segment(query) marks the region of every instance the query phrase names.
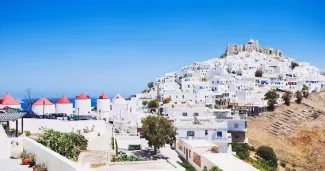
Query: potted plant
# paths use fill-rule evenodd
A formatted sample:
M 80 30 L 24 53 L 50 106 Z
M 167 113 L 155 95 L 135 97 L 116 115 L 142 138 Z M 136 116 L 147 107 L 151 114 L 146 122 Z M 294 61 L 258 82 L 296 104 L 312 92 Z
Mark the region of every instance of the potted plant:
M 47 171 L 47 168 L 46 168 L 44 163 L 40 163 L 42 164 L 39 164 L 33 167 L 33 171 Z
M 29 165 L 29 167 L 31 167 L 35 166 L 35 154 L 32 154 L 31 157 Z
M 11 128 L 9 132 L 10 132 L 10 136 L 12 137 L 16 137 L 15 136 L 16 129 L 15 128 Z
M 27 150 L 23 150 L 22 154 L 21 152 L 22 164 L 24 165 L 28 165 L 30 162 L 30 154 L 25 151 Z

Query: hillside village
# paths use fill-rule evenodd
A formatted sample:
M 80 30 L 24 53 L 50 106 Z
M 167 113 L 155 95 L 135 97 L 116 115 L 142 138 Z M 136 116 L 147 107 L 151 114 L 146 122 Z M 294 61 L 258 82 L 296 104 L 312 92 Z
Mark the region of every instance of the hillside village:
M 297 62 L 293 58 L 287 57 L 278 49 L 261 47 L 258 41 L 250 40 L 247 44 L 227 44 L 225 52 L 221 57 L 205 61 L 196 62 L 190 65 L 182 67 L 179 71 L 167 73 L 153 82 L 148 83 L 148 89 L 124 99 L 119 93 L 112 100 L 104 93 L 98 97 L 96 106 L 91 106 L 91 98 L 83 92 L 74 98 L 74 105 L 71 99 L 63 96 L 55 102 L 43 97 L 35 101 L 30 101 L 31 112 L 27 114 L 19 110 L 21 106 L 20 102 L 7 93 L 1 98 L 0 103 L 1 112 L 0 121 L 5 122 L 6 135 L 4 130 L 0 129 L 0 135 L 4 142 L 6 136 L 10 134 L 10 130 L 14 129 L 11 135 L 18 138 L 5 140 L 22 148 L 39 156 L 35 161 L 56 161 L 47 163 L 48 170 L 96 170 L 89 166 L 106 167 L 106 170 L 156 170 L 163 169 L 176 171 L 218 169 L 226 171 L 240 170 L 245 171 L 288 169 L 314 170 L 312 163 L 308 161 L 306 151 L 298 151 L 305 146 L 306 141 L 294 144 L 303 132 L 306 124 L 311 129 L 324 123 L 324 101 L 325 79 L 324 72 L 306 62 Z M 70 156 L 66 158 L 57 157 L 56 148 L 48 144 L 47 148 L 36 142 L 46 142 L 36 138 L 45 135 L 42 131 L 44 127 L 57 131 L 55 135 L 74 132 L 85 137 L 86 145 L 86 150 L 80 153 L 72 152 L 74 161 L 68 160 Z M 263 155 L 255 155 L 261 146 L 272 154 L 274 158 L 266 160 L 259 158 Z M 265 95 L 271 92 L 275 93 L 274 103 L 275 109 L 270 107 L 270 99 Z M 323 145 L 313 140 L 311 151 L 322 149 Z M 10 147 L 0 155 L 10 158 Z M 159 127 L 149 124 L 159 120 Z M 295 165 L 289 168 L 285 166 L 285 162 Z M 160 126 L 165 128 L 155 133 Z M 31 138 L 27 138 L 26 129 L 29 133 Z M 285 100 L 284 96 L 289 94 L 291 96 Z M 281 161 L 276 159 L 273 149 L 278 157 Z M 149 140 L 153 137 L 159 139 Z

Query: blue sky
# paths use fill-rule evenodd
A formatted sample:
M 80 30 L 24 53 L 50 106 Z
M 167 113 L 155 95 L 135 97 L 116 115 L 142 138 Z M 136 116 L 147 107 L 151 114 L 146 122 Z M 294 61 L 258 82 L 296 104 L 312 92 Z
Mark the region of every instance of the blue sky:
M 148 82 L 168 72 L 175 71 L 186 65 L 196 61 L 209 59 L 220 56 L 228 43 L 245 43 L 251 38 L 259 40 L 261 46 L 279 48 L 284 55 L 292 57 L 299 61 L 306 61 L 320 68 L 325 70 L 325 3 L 321 1 L 285 1 L 281 0 L 265 1 L 208 1 L 200 0 L 172 1 L 168 0 L 128 1 L 68 1 L 58 0 L 54 1 L 34 0 L 10 1 L 0 0 L 0 75 L 1 81 L 0 94 L 8 92 L 17 97 L 24 97 L 26 93 L 26 88 L 30 87 L 35 97 L 44 95 L 50 97 L 65 95 L 72 97 L 83 92 L 95 97 L 104 92 L 111 96 L 119 93 L 126 96 L 143 90 Z

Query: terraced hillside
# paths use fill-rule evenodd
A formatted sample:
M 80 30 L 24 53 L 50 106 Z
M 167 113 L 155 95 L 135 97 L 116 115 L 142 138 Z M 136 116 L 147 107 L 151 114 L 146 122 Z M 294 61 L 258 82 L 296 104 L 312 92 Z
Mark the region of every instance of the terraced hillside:
M 308 99 L 304 99 L 303 104 L 296 104 L 294 103 L 289 106 L 281 105 L 273 112 L 268 112 L 260 116 L 248 118 L 248 132 L 249 144 L 254 146 L 267 145 L 273 147 L 276 153 L 281 160 L 285 160 L 289 163 L 294 163 L 298 168 L 298 170 L 312 170 L 317 166 L 323 166 L 325 171 L 325 161 L 321 161 L 325 158 L 323 157 L 312 156 L 315 154 L 325 154 L 325 139 L 323 140 L 325 132 L 325 99 L 324 101 L 325 93 L 312 93 Z M 297 143 L 299 139 L 303 139 L 302 143 Z M 313 158 L 313 162 L 309 159 Z M 317 141 L 312 141 L 317 138 Z M 308 145 L 308 151 L 306 148 Z

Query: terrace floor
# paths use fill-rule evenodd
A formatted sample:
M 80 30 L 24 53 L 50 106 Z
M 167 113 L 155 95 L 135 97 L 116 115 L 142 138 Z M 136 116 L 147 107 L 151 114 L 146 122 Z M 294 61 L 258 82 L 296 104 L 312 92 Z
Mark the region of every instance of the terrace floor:
M 3 171 L 32 171 L 33 169 L 28 167 L 28 165 L 21 165 L 21 159 L 0 159 L 0 170 Z

